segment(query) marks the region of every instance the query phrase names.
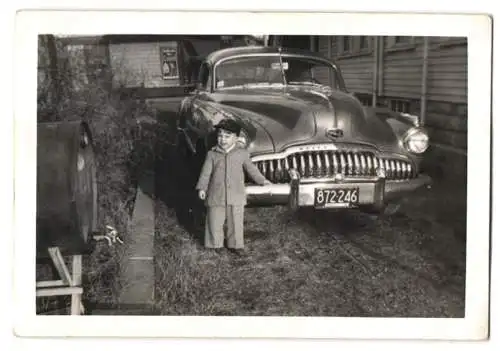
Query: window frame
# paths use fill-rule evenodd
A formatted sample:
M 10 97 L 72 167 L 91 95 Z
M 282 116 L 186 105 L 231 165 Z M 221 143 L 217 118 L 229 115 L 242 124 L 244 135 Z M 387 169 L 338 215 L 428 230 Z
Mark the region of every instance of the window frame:
M 390 98 L 388 102 L 389 104 L 389 109 L 390 109 L 395 112 L 406 113 L 410 113 L 411 107 L 411 103 L 409 99 L 401 98 Z
M 341 59 L 357 57 L 362 56 L 373 55 L 374 49 L 374 36 L 339 36 L 340 40 L 336 42 L 341 44 L 337 46 L 337 59 Z M 350 44 L 350 50 L 345 50 L 344 45 L 344 40 L 348 37 Z M 367 47 L 361 48 L 361 38 L 366 38 L 367 42 Z
M 468 37 L 448 37 L 448 38 L 442 41 L 438 42 L 438 47 L 443 48 L 459 46 L 467 46 L 468 44 Z
M 416 42 L 416 38 L 415 36 L 388 36 L 384 46 L 384 50 L 385 52 L 389 52 L 408 51 L 415 50 L 417 46 Z M 397 41 L 397 37 L 407 37 L 409 41 L 397 42 Z

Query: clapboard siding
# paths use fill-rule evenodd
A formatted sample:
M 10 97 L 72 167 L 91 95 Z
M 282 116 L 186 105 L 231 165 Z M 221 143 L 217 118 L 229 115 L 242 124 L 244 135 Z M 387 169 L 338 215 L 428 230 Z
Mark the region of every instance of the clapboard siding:
M 336 52 L 338 52 L 338 44 L 336 40 L 332 38 L 332 40 L 331 38 L 332 55 L 335 55 Z
M 318 52 L 322 55 L 326 57 L 328 57 L 328 43 L 329 39 L 331 42 L 331 38 L 327 36 L 320 36 L 318 42 Z
M 467 131 L 467 120 L 466 116 L 454 115 L 432 112 L 428 112 L 426 116 L 426 125 L 434 128 L 448 131 L 465 132 Z
M 440 100 L 458 103 L 467 103 L 467 48 L 466 41 L 462 44 L 448 46 L 443 44 L 451 43 L 452 38 L 431 38 L 430 45 L 428 67 L 428 98 L 431 100 Z
M 337 62 L 342 73 L 348 90 L 353 92 L 370 94 L 372 92 L 373 78 L 373 56 L 369 55 L 360 56 L 349 58 L 339 58 Z
M 318 38 L 318 47 L 317 49 L 319 53 L 326 57 L 328 57 L 328 43 L 329 37 L 325 36 L 322 36 Z M 327 70 L 316 70 L 315 73 L 315 78 L 320 82 L 328 82 L 329 80 L 329 75 Z
M 177 47 L 177 42 L 148 42 L 146 43 L 124 43 L 110 44 L 109 49 L 111 66 L 114 73 L 113 82 L 115 86 L 120 85 L 127 87 L 137 87 L 143 84 L 146 88 L 175 86 L 179 86 L 179 79 L 174 79 L 164 80 L 162 77 L 160 51 L 160 47 Z
M 338 57 L 335 55 L 338 51 L 338 46 L 335 37 L 320 36 L 319 39 L 319 43 L 318 52 L 324 56 L 333 60 L 334 60 L 338 67 L 341 71 L 347 88 L 350 91 L 358 93 L 364 93 L 371 94 L 373 78 L 373 55 L 365 55 L 354 57 Z M 329 56 L 328 47 L 328 40 L 331 40 L 331 56 Z
M 428 130 L 430 140 L 442 145 L 446 145 L 451 146 L 465 150 L 467 149 L 467 132 L 463 132 L 451 131 L 445 129 L 441 129 L 432 127 L 427 127 L 427 132 Z
M 428 49 L 427 74 L 425 124 L 434 143 L 444 144 L 463 149 L 467 149 L 467 44 L 465 38 L 439 37 L 429 37 L 428 42 Z M 416 37 L 407 44 L 395 44 L 394 37 L 384 37 L 382 41 L 383 45 L 383 55 L 379 73 L 380 80 L 377 85 L 377 103 L 398 109 L 404 105 L 403 110 L 419 115 L 423 89 L 424 49 L 424 37 Z M 367 56 L 354 55 L 350 56 L 339 56 L 340 50 L 332 50 L 333 59 L 339 63 L 348 89 L 356 93 L 362 94 L 373 93 L 371 81 L 375 60 L 375 55 Z M 332 37 L 332 44 L 342 46 L 343 37 Z
M 331 60 L 336 60 L 335 54 L 337 51 L 337 44 L 335 38 L 330 36 L 320 36 L 318 42 L 318 53 Z M 331 48 L 331 52 L 329 54 L 328 47 L 328 42 L 330 41 Z
M 421 95 L 422 77 L 422 53 L 419 45 L 419 41 L 415 40 L 415 47 L 399 51 L 394 51 L 386 37 L 384 43 L 383 79 L 383 83 L 381 95 L 391 96 L 405 98 L 417 98 Z
M 430 37 L 429 41 L 427 95 L 427 100 L 442 101 L 453 103 L 467 103 L 467 44 L 459 38 L 445 37 Z M 384 47 L 381 91 L 377 92 L 381 96 L 409 99 L 420 99 L 422 91 L 423 57 L 423 48 L 424 38 L 415 36 L 413 44 L 400 51 L 392 45 L 390 37 L 385 37 L 383 41 Z M 375 59 L 374 55 L 366 55 L 338 56 L 336 48 L 338 37 L 332 37 L 332 54 L 342 71 L 348 90 L 359 93 L 372 93 L 373 65 Z

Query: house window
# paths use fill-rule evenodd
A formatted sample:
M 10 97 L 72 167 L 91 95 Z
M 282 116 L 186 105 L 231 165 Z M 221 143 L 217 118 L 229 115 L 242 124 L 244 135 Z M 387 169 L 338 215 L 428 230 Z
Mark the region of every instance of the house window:
M 391 99 L 389 105 L 390 103 L 390 109 L 396 112 L 409 113 L 410 107 L 410 102 L 406 100 L 392 99 Z
M 386 44 L 387 44 L 385 48 L 387 51 L 391 51 L 410 50 L 415 48 L 415 37 L 413 36 L 388 36 L 390 37 L 386 37 Z
M 372 98 L 364 95 L 362 96 L 358 96 L 358 100 L 363 104 L 361 105 L 367 106 L 371 106 L 372 104 Z
M 369 38 L 366 36 L 360 36 L 360 49 L 361 51 L 365 51 L 369 49 Z
M 409 37 L 401 36 L 395 36 L 394 39 L 394 43 L 397 44 L 403 43 L 407 42 L 407 38 Z
M 343 57 L 348 57 L 362 55 L 370 54 L 373 50 L 371 43 L 373 37 L 367 36 L 343 36 L 337 38 L 338 52 L 338 56 Z
M 350 53 L 352 48 L 351 47 L 351 37 L 349 36 L 344 36 L 343 39 L 342 44 L 343 42 L 342 50 L 344 54 L 346 53 Z

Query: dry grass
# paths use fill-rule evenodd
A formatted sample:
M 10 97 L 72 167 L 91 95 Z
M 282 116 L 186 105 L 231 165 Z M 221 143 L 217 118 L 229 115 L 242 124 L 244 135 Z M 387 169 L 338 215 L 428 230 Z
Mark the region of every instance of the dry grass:
M 154 161 L 154 151 L 155 131 L 145 127 L 139 122 L 147 116 L 151 116 L 155 113 L 144 103 L 132 98 L 126 98 L 106 89 L 106 83 L 111 77 L 107 74 L 105 79 L 90 79 L 86 84 L 75 87 L 75 67 L 70 67 L 64 50 L 60 49 L 59 65 L 60 93 L 59 99 L 54 100 L 54 87 L 47 81 L 39 81 L 38 90 L 38 122 L 77 120 L 85 121 L 89 124 L 92 134 L 97 167 L 98 209 L 98 228 L 104 231 L 106 224 L 115 227 L 123 238 L 127 236 L 129 219 L 135 197 L 138 176 L 146 169 L 151 168 Z M 96 304 L 115 305 L 120 287 L 117 278 L 122 253 L 120 247 L 109 247 L 104 241 L 96 244 L 94 252 L 84 257 L 83 265 L 84 281 L 84 300 L 90 306 Z M 47 264 L 38 264 L 37 269 L 40 279 L 53 279 L 54 275 Z M 44 299 L 37 299 L 38 311 L 46 311 L 56 304 Z M 85 67 L 77 66 L 76 70 L 85 71 Z M 61 304 L 67 307 L 67 301 Z
M 165 315 L 351 316 L 446 317 L 462 317 L 464 313 L 465 255 L 463 242 L 455 238 L 453 231 L 442 225 L 420 219 L 416 220 L 403 216 L 385 220 L 372 218 L 355 212 L 339 214 L 323 213 L 312 216 L 308 211 L 298 216 L 287 212 L 285 208 L 263 209 L 247 209 L 245 240 L 248 253 L 246 257 L 235 257 L 228 253 L 218 255 L 203 248 L 197 238 L 178 224 L 173 210 L 158 201 L 156 214 L 157 226 L 156 261 L 157 280 L 156 285 L 158 313 Z

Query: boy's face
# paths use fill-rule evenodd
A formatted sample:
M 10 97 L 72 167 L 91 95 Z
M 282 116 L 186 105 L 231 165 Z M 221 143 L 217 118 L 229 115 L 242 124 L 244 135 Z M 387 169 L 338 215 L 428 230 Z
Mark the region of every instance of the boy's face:
M 218 144 L 221 148 L 226 149 L 230 148 L 232 146 L 236 143 L 237 139 L 238 138 L 236 134 L 219 128 L 218 133 L 218 139 L 217 137 Z

